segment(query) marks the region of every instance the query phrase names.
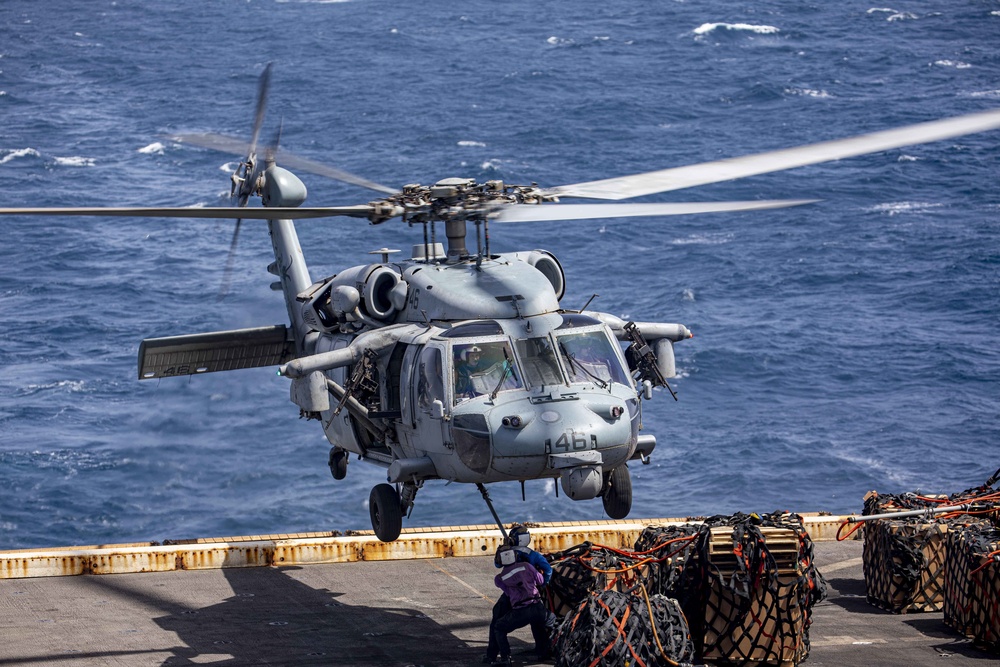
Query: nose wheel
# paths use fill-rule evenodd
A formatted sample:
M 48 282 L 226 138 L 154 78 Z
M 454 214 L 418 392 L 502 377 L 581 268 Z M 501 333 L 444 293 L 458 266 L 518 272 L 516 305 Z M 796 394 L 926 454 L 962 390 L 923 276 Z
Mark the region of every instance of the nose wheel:
M 374 532 L 380 541 L 391 542 L 397 539 L 401 531 L 402 523 L 402 509 L 400 496 L 394 486 L 387 483 L 376 485 L 371 491 L 369 501 L 370 516 Z
M 605 511 L 610 518 L 616 520 L 626 518 L 631 510 L 632 502 L 632 485 L 629 471 L 626 465 L 622 464 L 616 468 L 605 478 L 602 498 Z
M 343 480 L 346 476 L 349 457 L 349 452 L 338 447 L 333 447 L 330 451 L 328 464 L 330 468 L 333 477 L 337 480 Z

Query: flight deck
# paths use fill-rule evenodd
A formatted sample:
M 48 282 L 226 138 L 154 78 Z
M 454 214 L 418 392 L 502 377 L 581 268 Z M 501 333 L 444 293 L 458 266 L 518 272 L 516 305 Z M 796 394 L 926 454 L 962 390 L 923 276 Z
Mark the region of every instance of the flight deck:
M 325 533 L 224 538 L 0 552 L 0 665 L 331 665 L 476 665 L 484 654 L 492 605 L 497 597 L 492 556 L 500 540 L 497 529 L 488 525 L 405 530 L 396 543 L 380 543 L 369 531 L 344 535 Z M 806 515 L 805 524 L 814 540 L 816 564 L 830 586 L 827 599 L 813 607 L 810 655 L 804 664 L 813 666 L 982 665 L 1000 664 L 999 657 L 979 649 L 944 624 L 941 613 L 890 614 L 866 603 L 861 540 L 835 541 L 839 517 Z M 645 525 L 684 521 L 679 518 L 533 525 L 532 546 L 541 551 L 557 551 L 585 541 L 625 547 Z M 530 634 L 525 628 L 510 636 L 514 654 L 531 648 Z M 544 664 L 522 658 L 520 665 Z

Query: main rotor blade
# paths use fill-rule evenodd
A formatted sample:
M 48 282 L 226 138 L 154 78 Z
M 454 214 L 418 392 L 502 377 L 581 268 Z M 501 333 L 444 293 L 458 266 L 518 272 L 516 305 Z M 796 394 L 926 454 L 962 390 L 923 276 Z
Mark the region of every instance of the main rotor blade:
M 275 156 L 277 161 L 287 167 L 301 170 L 342 182 L 362 187 L 386 194 L 397 194 L 397 190 L 327 165 L 289 153 L 279 148 Z M 236 155 L 245 155 L 250 147 L 244 140 L 212 133 L 170 134 L 165 139 L 179 143 L 184 143 Z
M 617 200 L 725 181 L 830 161 L 907 146 L 935 141 L 1000 128 L 1000 108 L 990 111 L 906 126 L 894 129 L 763 153 L 620 177 L 560 186 L 548 189 L 547 193 L 562 196 L 612 200 Z
M 802 200 L 768 200 L 713 202 L 675 203 L 589 204 L 516 204 L 505 206 L 490 216 L 490 221 L 507 222 L 566 220 L 630 217 L 683 215 L 702 213 L 743 211 L 784 208 L 819 202 L 813 198 Z
M 78 216 L 194 218 L 229 219 L 235 218 L 250 219 L 305 219 L 341 216 L 363 218 L 368 218 L 374 209 L 369 204 L 343 207 L 256 207 L 252 208 L 226 207 L 187 208 L 183 207 L 125 207 L 113 208 L 91 207 L 69 208 L 0 208 L 0 215 Z

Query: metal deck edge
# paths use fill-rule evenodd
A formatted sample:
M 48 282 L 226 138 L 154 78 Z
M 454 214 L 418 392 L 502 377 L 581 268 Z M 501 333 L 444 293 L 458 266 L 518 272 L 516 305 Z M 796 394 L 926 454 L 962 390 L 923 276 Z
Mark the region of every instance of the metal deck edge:
M 381 542 L 369 531 L 359 531 L 346 535 L 331 533 L 305 533 L 184 540 L 162 544 L 140 543 L 51 548 L 31 550 L 0 551 L 0 579 L 11 579 L 92 574 L 116 574 L 249 567 L 299 565 L 367 560 L 398 560 L 491 555 L 500 544 L 500 537 L 494 525 L 476 525 L 406 529 L 394 543 Z M 631 549 L 642 530 L 648 525 L 673 525 L 697 522 L 689 518 L 673 518 L 531 524 L 532 547 L 543 552 L 559 551 L 587 541 L 617 548 Z M 814 541 L 832 540 L 845 517 L 817 514 L 803 514 L 804 525 Z

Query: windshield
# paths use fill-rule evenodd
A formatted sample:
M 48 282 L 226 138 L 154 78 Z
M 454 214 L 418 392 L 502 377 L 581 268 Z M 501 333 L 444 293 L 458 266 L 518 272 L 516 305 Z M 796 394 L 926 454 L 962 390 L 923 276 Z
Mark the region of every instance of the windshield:
M 580 382 L 595 383 L 604 388 L 611 382 L 629 385 L 629 380 L 610 341 L 602 330 L 583 333 L 569 333 L 557 335 L 560 353 L 565 367 L 569 374 L 571 382 Z
M 495 392 L 519 388 L 523 387 L 518 370 L 515 366 L 509 343 L 504 340 L 494 342 L 481 342 L 453 345 L 453 360 L 454 400 L 455 404 L 480 395 L 490 395 Z
M 516 346 L 528 385 L 535 386 L 543 386 L 565 383 L 549 337 L 536 337 L 538 338 L 521 339 L 516 341 Z

